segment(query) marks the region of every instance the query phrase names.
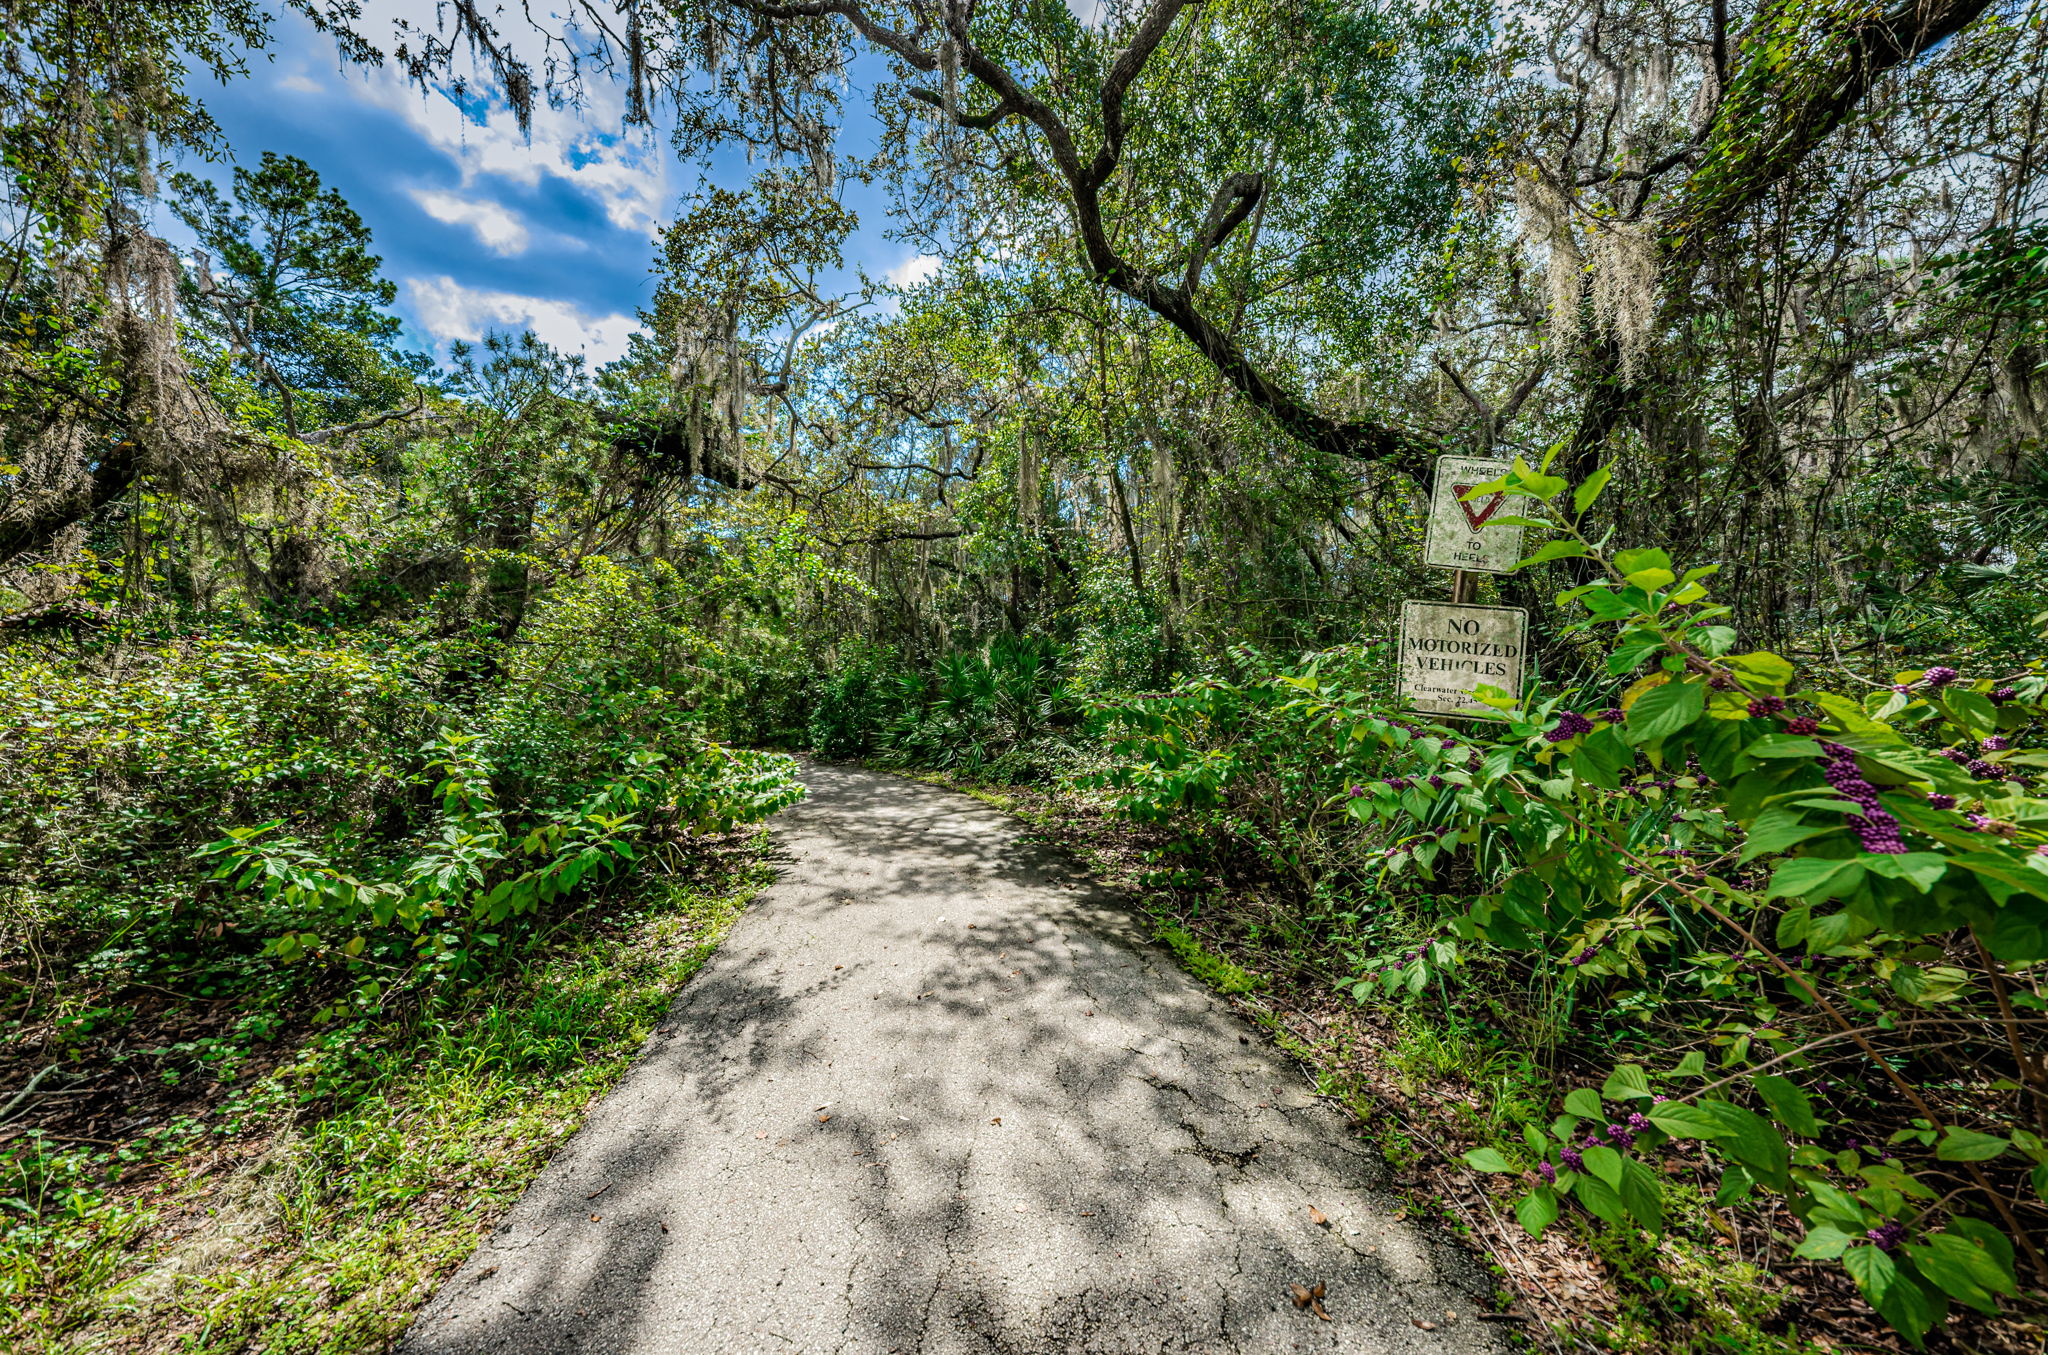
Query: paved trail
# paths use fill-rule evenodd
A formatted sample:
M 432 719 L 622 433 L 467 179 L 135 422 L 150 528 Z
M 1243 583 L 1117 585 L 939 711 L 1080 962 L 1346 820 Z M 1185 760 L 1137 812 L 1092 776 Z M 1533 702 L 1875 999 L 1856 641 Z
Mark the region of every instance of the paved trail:
M 411 1355 L 499 1352 L 993 1354 L 1495 1350 L 1505 1345 L 1475 1314 L 1484 1286 L 1470 1262 L 1417 1224 L 1395 1222 L 1378 1163 L 1283 1057 L 1141 935 L 1115 897 L 1091 887 L 1061 852 L 1026 841 L 1027 827 L 956 793 L 849 768 L 807 764 L 811 798 L 776 819 L 784 870 L 684 993 L 635 1066 L 414 1324 L 401 1349 Z M 1328 1323 L 1293 1306 L 1290 1283 L 1326 1283 Z

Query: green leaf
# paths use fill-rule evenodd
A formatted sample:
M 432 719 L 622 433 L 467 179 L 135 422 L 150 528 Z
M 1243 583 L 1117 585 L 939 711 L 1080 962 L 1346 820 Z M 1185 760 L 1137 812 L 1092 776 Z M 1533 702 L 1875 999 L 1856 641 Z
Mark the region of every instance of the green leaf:
M 1923 892 L 1927 892 L 1948 873 L 1950 861 L 1947 857 L 1932 852 L 1910 852 L 1893 855 L 1875 854 L 1866 855 L 1861 861 L 1865 868 L 1872 875 L 1910 882 Z
M 1628 1216 L 1614 1188 L 1596 1176 L 1583 1173 L 1575 1179 L 1572 1190 L 1575 1199 L 1593 1215 L 1617 1229 L 1628 1227 Z
M 1777 854 L 1802 841 L 1835 830 L 1839 825 L 1808 822 L 1803 815 L 1788 807 L 1780 805 L 1766 810 L 1750 827 L 1737 862 L 1746 863 L 1760 855 Z
M 1615 1149 L 1602 1145 L 1594 1145 L 1582 1149 L 1582 1158 L 1589 1173 L 1612 1186 L 1618 1187 L 1622 1178 L 1622 1157 Z
M 1616 1067 L 1606 1080 L 1600 1094 L 1604 1100 L 1620 1100 L 1649 1098 L 1652 1094 L 1647 1073 L 1639 1064 L 1624 1064 Z
M 1781 862 L 1775 869 L 1765 898 L 1798 897 L 1815 902 L 1834 897 L 1854 887 L 1863 878 L 1863 868 L 1856 860 L 1800 857 Z
M 1622 1202 L 1639 1224 L 1654 1234 L 1661 1234 L 1664 1229 L 1664 1216 L 1661 1185 L 1655 1173 L 1642 1163 L 1633 1159 L 1623 1159 L 1619 1192 Z
M 1730 1165 L 1722 1174 L 1720 1186 L 1713 1199 L 1715 1207 L 1726 1207 L 1745 1199 L 1755 1183 L 1755 1178 L 1741 1165 Z
M 1879 1162 L 1862 1164 L 1857 1173 L 1874 1188 L 1893 1190 L 1905 1197 L 1923 1199 L 1935 1199 L 1937 1193 L 1906 1172 Z
M 2010 1145 L 2007 1139 L 1957 1127 L 1950 1127 L 1938 1145 L 1936 1155 L 1939 1160 L 1955 1162 L 1975 1162 L 1993 1159 L 2004 1153 Z
M 1856 1239 L 1849 1234 L 1833 1226 L 1822 1224 L 1810 1228 L 1802 1242 L 1793 1250 L 1795 1256 L 1807 1259 L 1831 1260 L 1840 1257 Z
M 1750 744 L 1743 751 L 1746 756 L 1757 758 L 1820 758 L 1822 751 L 1818 741 L 1810 738 L 1779 733 L 1764 735 Z
M 1972 691 L 1951 691 L 1943 696 L 1943 702 L 1958 720 L 1980 736 L 1989 735 L 1996 732 L 1999 726 L 1998 709 L 1984 694 Z
M 1517 1204 L 1515 1212 L 1518 1221 L 1531 1236 L 1539 1237 L 1548 1226 L 1556 1221 L 1560 1211 L 1559 1201 L 1555 1190 L 1548 1186 L 1539 1186 Z
M 1489 1147 L 1482 1147 L 1471 1150 L 1464 1155 L 1464 1161 L 1476 1170 L 1489 1173 L 1513 1173 L 1518 1170 L 1497 1150 Z
M 1794 666 L 1780 655 L 1766 651 L 1759 651 L 1738 655 L 1728 656 L 1724 661 L 1742 674 L 1780 691 L 1792 683 L 1795 673 Z
M 1786 1078 L 1769 1074 L 1759 1074 L 1751 1080 L 1779 1123 L 1795 1134 L 1808 1138 L 1818 1137 L 1820 1132 L 1809 1097 L 1803 1090 Z
M 1759 1181 L 1775 1190 L 1789 1189 L 1789 1148 L 1780 1132 L 1759 1115 L 1725 1101 L 1703 1101 L 1696 1107 L 1718 1121 L 1723 1132 L 1716 1139 L 1724 1154 L 1748 1168 Z
M 1920 1346 L 1936 1315 L 1933 1304 L 1919 1287 L 1901 1273 L 1890 1256 L 1876 1246 L 1856 1246 L 1843 1254 L 1842 1263 L 1872 1306 L 1897 1330 L 1916 1346 Z
M 1582 516 L 1598 498 L 1611 479 L 1611 468 L 1602 466 L 1590 474 L 1575 489 L 1573 495 L 1574 514 Z
M 1564 1100 L 1564 1108 L 1570 1114 L 1590 1119 L 1600 1119 L 1604 1114 L 1603 1106 L 1598 1095 L 1589 1088 L 1580 1088 L 1569 1093 Z
M 1516 570 L 1559 559 L 1584 557 L 1589 553 L 1586 545 L 1575 540 L 1566 539 L 1547 542 L 1532 554 L 1515 565 Z
M 1655 1126 L 1675 1139 L 1691 1139 L 1714 1140 L 1726 1136 L 1730 1131 L 1718 1118 L 1694 1105 L 1676 1101 L 1654 1104 L 1646 1114 Z
M 1665 738 L 1686 728 L 1700 718 L 1705 706 L 1705 687 L 1698 683 L 1671 681 L 1651 688 L 1640 695 L 1631 706 L 1626 717 L 1626 726 L 1631 737 L 1639 741 Z
M 1646 570 L 1654 569 L 1670 572 L 1672 563 L 1669 556 L 1665 551 L 1655 548 L 1638 548 L 1620 551 L 1614 556 L 1613 563 L 1617 571 L 1625 576 Z
M 1986 1282 L 1986 1287 L 1998 1293 L 2010 1295 L 2018 1290 L 2014 1278 L 2014 1247 L 2012 1241 L 1996 1226 L 1984 1220 L 1964 1217 L 1950 1217 L 1947 1226 L 1948 1232 L 1961 1236 L 1981 1248 L 1998 1273 L 1999 1283 Z
M 2014 1295 L 2017 1287 L 2011 1275 L 2003 1271 L 1985 1248 L 1954 1232 L 1943 1232 L 1929 1237 L 1922 1243 L 1905 1247 L 1920 1273 L 1951 1297 L 1981 1311 L 1994 1314 L 1998 1308 L 1994 1294 Z

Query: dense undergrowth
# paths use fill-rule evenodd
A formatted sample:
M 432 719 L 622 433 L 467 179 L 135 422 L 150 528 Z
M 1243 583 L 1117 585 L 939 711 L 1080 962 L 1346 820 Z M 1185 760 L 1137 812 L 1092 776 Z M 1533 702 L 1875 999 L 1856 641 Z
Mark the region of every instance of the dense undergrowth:
M 1387 700 L 1391 654 L 1365 645 L 1277 663 L 1240 650 L 1230 671 L 1149 694 L 1093 697 L 1084 724 L 1057 683 L 1041 680 L 1047 722 L 1069 729 L 1068 784 L 1153 835 L 1147 866 L 1132 879 L 1169 910 L 1161 937 L 1221 990 L 1250 992 L 1259 974 L 1297 994 L 1320 991 L 1349 1036 L 1325 1047 L 1334 1087 L 1390 1072 L 1463 1087 L 1465 1105 L 1437 1117 L 1438 1155 L 1514 1226 L 1482 1229 L 1504 1259 L 1562 1229 L 1606 1273 L 1611 1303 L 1547 1305 L 1549 1317 L 1620 1348 L 1728 1349 L 1876 1337 L 2020 1350 L 2040 1341 L 2048 1212 L 2048 1065 L 2043 1065 L 2041 963 L 2048 958 L 2048 801 L 2036 796 L 2048 679 L 2038 660 L 1967 674 L 1938 663 L 1851 691 L 1767 651 L 1738 652 L 1709 593 L 1712 568 L 1680 573 L 1660 550 L 1605 552 L 1574 529 L 1597 495 L 1525 470 L 1516 486 L 1552 508 L 1545 558 L 1580 556 L 1595 567 L 1576 628 L 1605 653 L 1607 680 L 1497 703 L 1498 722 L 1436 722 Z M 868 718 L 884 760 L 931 763 L 901 735 L 940 706 L 923 688 L 899 683 L 901 710 Z M 1011 721 L 987 698 L 977 706 L 991 751 L 1014 745 Z M 982 780 L 1001 779 L 1000 752 L 949 764 Z M 1882 1324 L 1842 1317 L 1868 1303 Z
M 517 653 L 405 631 L 238 624 L 120 629 L 91 645 L 15 642 L 0 662 L 4 700 L 21 715 L 0 743 L 0 905 L 5 1159 L 0 1168 L 0 1329 L 10 1349 L 71 1349 L 122 1339 L 160 1350 L 378 1349 L 619 1071 L 758 880 L 752 826 L 801 795 L 787 757 L 731 749 L 706 737 L 693 704 L 648 680 L 650 655 L 586 623 L 578 599 L 619 579 L 593 559 L 584 580 L 539 605 Z M 574 654 L 552 653 L 573 627 Z
M 452 1000 L 407 1020 L 325 1029 L 290 1043 L 290 1060 L 232 1081 L 228 1104 L 182 1116 L 161 1134 L 115 1147 L 61 1134 L 35 1138 L 10 1168 L 10 1223 L 0 1238 L 0 1340 L 9 1350 L 344 1351 L 386 1349 L 445 1274 L 461 1262 L 638 1052 L 669 1004 L 764 878 L 752 837 L 737 833 L 703 852 L 690 875 L 593 900 L 585 927 L 528 950 Z M 345 1090 L 327 1085 L 336 1066 L 349 1070 Z

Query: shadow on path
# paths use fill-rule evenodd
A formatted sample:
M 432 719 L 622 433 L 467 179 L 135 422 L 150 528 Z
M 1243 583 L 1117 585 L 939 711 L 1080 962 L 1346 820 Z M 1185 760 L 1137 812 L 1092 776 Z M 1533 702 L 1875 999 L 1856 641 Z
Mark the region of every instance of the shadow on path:
M 782 873 L 686 989 L 633 1068 L 412 1326 L 401 1348 L 410 1355 L 480 1352 L 1071 1352 L 1466 1351 L 1501 1348 L 1497 1335 L 1474 1318 L 1486 1286 L 1468 1259 L 1402 1221 L 1378 1188 L 1382 1170 L 1342 1118 L 1309 1095 L 1287 1061 L 1144 939 L 1116 898 L 1091 888 L 1070 857 L 1027 839 L 1028 827 L 956 793 L 858 769 L 806 763 L 811 798 L 776 819 Z M 1292 1305 L 1290 1283 L 1327 1284 L 1328 1324 Z

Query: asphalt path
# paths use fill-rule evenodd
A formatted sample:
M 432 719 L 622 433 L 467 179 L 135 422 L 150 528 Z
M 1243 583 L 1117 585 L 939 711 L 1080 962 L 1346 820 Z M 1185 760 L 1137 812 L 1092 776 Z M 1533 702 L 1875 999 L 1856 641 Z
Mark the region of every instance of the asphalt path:
M 1029 826 L 957 793 L 850 767 L 805 763 L 810 798 L 775 819 L 781 873 L 684 991 L 634 1066 L 413 1324 L 400 1349 L 410 1355 L 492 1352 L 787 1352 L 848 1354 L 1491 1351 L 1506 1345 L 1479 1313 L 1489 1284 L 1434 1223 L 1401 1218 L 1378 1161 L 1342 1115 L 1310 1094 L 1297 1067 L 1154 945 L 1119 897 L 1091 885 L 1070 856 L 1031 839 Z M 1324 1318 L 1296 1304 L 1293 1286 L 1322 1286 Z

